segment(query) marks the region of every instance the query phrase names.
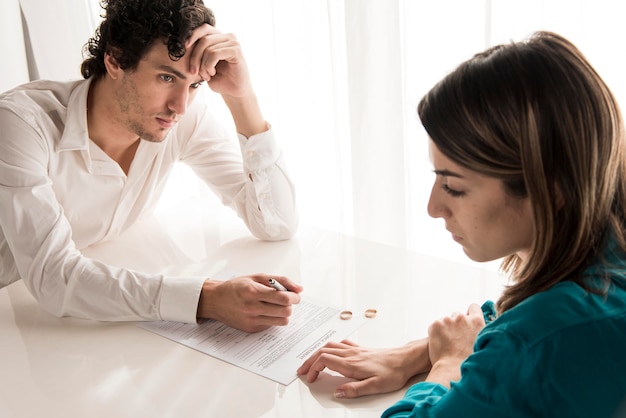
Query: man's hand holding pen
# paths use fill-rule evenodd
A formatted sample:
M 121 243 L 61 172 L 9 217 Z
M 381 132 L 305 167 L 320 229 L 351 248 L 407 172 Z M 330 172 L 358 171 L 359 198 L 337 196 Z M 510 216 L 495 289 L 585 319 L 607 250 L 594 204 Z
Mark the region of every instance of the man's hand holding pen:
M 283 326 L 288 324 L 292 311 L 292 305 L 300 302 L 300 293 L 304 288 L 288 278 L 281 276 L 270 276 L 258 274 L 254 275 L 237 277 L 226 281 L 206 280 L 203 285 L 198 306 L 198 318 L 208 318 L 215 319 L 235 328 L 248 332 L 257 332 L 262 331 L 272 326 Z M 287 291 L 275 291 L 283 288 Z

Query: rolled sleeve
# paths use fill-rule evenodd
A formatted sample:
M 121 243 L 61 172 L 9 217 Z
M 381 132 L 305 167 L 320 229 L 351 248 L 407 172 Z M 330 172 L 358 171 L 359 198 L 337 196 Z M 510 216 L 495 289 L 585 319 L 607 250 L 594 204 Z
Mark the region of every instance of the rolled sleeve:
M 252 180 L 248 185 L 248 200 L 252 202 L 256 201 L 257 205 L 248 205 L 246 208 L 249 227 L 255 236 L 267 240 L 280 240 L 290 238 L 296 231 L 298 222 L 297 211 L 295 201 L 295 189 L 290 179 L 279 148 L 271 127 L 268 131 L 247 138 L 239 134 L 240 144 L 244 158 L 244 170 L 248 178 Z
M 227 136 L 218 135 L 219 130 L 215 128 L 216 121 L 201 109 L 196 109 L 194 115 L 186 121 L 187 125 L 180 131 L 188 133 L 189 139 L 185 141 L 181 151 L 181 160 L 188 164 L 201 179 L 219 196 L 222 203 L 234 209 L 253 235 L 259 239 L 275 241 L 291 238 L 297 230 L 298 220 L 294 185 L 291 180 L 284 162 L 282 152 L 275 137 L 273 128 L 268 124 L 268 131 L 247 137 L 237 133 L 238 145 Z

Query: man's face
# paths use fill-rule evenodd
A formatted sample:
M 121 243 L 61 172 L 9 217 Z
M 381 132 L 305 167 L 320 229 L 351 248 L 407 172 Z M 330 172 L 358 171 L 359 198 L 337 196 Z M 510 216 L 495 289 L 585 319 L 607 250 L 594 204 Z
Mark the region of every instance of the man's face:
M 125 71 L 123 77 L 115 94 L 117 101 L 120 120 L 123 127 L 143 139 L 153 142 L 159 142 L 163 140 L 169 131 L 180 119 L 186 112 L 188 106 L 192 101 L 202 81 L 198 75 L 189 74 L 189 53 L 177 61 L 172 61 L 169 57 L 166 45 L 157 40 L 134 70 Z

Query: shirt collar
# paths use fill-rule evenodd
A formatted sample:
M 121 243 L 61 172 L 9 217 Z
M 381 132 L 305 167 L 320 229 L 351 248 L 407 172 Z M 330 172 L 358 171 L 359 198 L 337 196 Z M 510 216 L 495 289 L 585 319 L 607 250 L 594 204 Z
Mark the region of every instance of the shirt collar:
M 57 151 L 80 150 L 88 150 L 89 146 L 89 137 L 87 121 L 87 100 L 92 77 L 77 84 L 71 94 L 67 105 L 66 114 L 66 120 L 64 130 L 60 140 L 57 144 Z

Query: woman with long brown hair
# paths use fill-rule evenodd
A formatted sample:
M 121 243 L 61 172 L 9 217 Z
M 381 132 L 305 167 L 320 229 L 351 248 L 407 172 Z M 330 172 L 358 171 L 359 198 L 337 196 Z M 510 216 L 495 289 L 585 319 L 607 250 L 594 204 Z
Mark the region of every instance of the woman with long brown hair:
M 431 324 L 428 338 L 397 349 L 371 351 L 348 342 L 328 345 L 308 360 L 299 371 L 313 381 L 326 366 L 359 380 L 337 389 L 336 396 L 352 397 L 400 389 L 412 375 L 428 372 L 425 380 L 410 387 L 403 399 L 384 412 L 383 417 L 454 416 L 576 416 L 615 417 L 626 398 L 626 141 L 621 114 L 613 95 L 580 51 L 565 38 L 550 32 L 536 32 L 526 41 L 493 47 L 467 61 L 433 87 L 420 102 L 417 110 L 430 140 L 430 151 L 436 177 L 428 207 L 430 216 L 444 218 L 448 230 L 473 261 L 504 259 L 502 269 L 510 274 L 511 283 L 494 306 L 471 305 L 466 314 L 454 314 Z

